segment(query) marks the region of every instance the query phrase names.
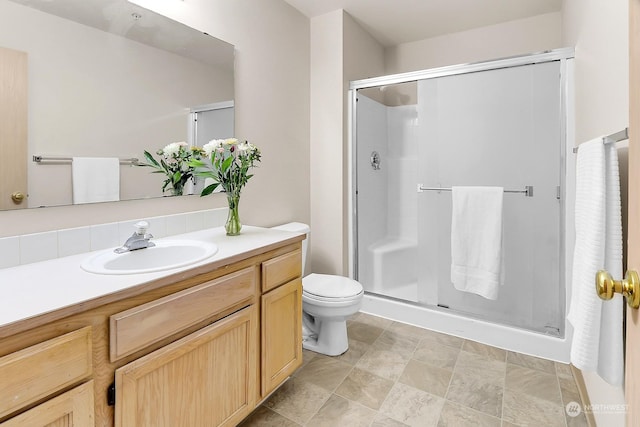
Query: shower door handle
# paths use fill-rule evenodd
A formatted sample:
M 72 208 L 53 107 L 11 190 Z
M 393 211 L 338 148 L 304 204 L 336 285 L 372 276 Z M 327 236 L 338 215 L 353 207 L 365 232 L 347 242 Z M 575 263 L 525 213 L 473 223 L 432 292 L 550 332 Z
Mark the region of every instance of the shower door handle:
M 373 169 L 374 170 L 380 170 L 380 156 L 378 152 L 377 151 L 373 151 L 371 154 L 370 158 L 370 162 Z
M 611 275 L 606 270 L 599 270 L 596 274 L 596 291 L 599 297 L 604 300 L 608 300 L 612 299 L 615 293 L 620 293 L 625 297 L 629 306 L 636 309 L 640 307 L 640 280 L 637 272 L 633 270 L 628 270 L 625 276 L 625 279 L 618 281 L 613 279 Z

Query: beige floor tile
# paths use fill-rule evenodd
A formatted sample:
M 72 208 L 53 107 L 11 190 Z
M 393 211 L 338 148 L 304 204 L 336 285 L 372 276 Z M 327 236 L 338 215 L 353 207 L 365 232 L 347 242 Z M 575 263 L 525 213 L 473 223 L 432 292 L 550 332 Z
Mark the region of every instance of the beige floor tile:
M 264 406 L 261 406 L 253 412 L 247 419 L 240 424 L 241 427 L 298 427 L 301 425 L 294 422 L 271 410 Z
M 502 349 L 469 340 L 465 340 L 462 347 L 462 350 L 479 355 L 483 355 L 496 360 L 501 361 L 506 361 L 506 351 Z
M 448 389 L 452 374 L 452 369 L 440 368 L 412 359 L 408 363 L 398 381 L 404 384 L 408 385 L 437 396 L 444 397 Z
M 337 388 L 339 384 L 343 381 L 351 370 L 353 366 L 335 358 L 322 355 L 315 357 L 301 369 L 295 372 L 295 377 L 319 386 L 331 392 Z
M 454 372 L 449 388 L 445 399 L 476 410 L 495 417 L 500 417 L 502 412 L 502 404 L 504 388 L 503 384 L 497 383 L 493 380 L 487 380 L 478 375 L 468 375 Z
M 383 328 L 356 321 L 352 321 L 347 327 L 347 333 L 349 338 L 369 344 L 371 344 L 381 335 L 384 330 Z
M 556 374 L 556 367 L 554 362 L 552 361 L 536 357 L 509 351 L 507 354 L 507 362 L 532 369 L 536 369 L 552 374 Z
M 331 395 L 327 390 L 314 384 L 304 381 L 294 377 L 289 380 L 280 387 L 263 405 L 268 408 L 289 419 L 300 424 L 305 424 L 322 406 Z
M 565 418 L 567 425 L 567 427 L 589 427 L 586 417 L 586 416 L 583 411 L 579 414 L 574 416 L 570 416 L 567 414 L 565 414 Z
M 506 373 L 506 363 L 503 361 L 499 361 L 489 357 L 472 353 L 462 350 L 459 354 L 455 365 L 454 372 L 473 379 L 481 379 L 484 381 L 491 382 L 495 384 L 504 385 L 504 381 Z
M 538 427 L 542 426 L 549 427 L 565 427 L 565 415 L 564 406 L 558 403 L 553 403 L 547 400 L 538 398 L 525 393 L 506 389 L 504 395 L 503 416 L 503 420 L 522 426 L 533 427 Z
M 438 397 L 417 389 L 400 383 L 396 383 L 379 411 L 387 416 L 410 426 L 416 426 L 425 427 L 436 426 L 444 403 L 444 399 Z
M 376 427 L 437 426 L 471 427 L 475 426 L 506 427 L 588 427 L 584 412 L 571 417 L 565 410 L 566 404 L 573 401 L 581 404 L 578 390 L 569 365 L 520 354 L 363 313 L 358 313 L 348 322 L 349 350 L 343 355 L 331 357 L 305 350 L 303 354 L 303 366 L 259 408 L 246 419 L 241 426 L 276 427 L 320 426 L 337 427 L 358 425 Z
M 355 367 L 334 393 L 373 409 L 378 410 L 386 397 L 393 386 L 394 382 L 388 379 L 378 376 Z
M 568 378 L 572 380 L 574 380 L 573 375 L 570 364 L 558 363 L 560 362 L 555 362 L 556 373 L 558 377 Z
M 402 373 L 410 358 L 408 355 L 393 351 L 387 350 L 379 350 L 371 348 L 358 362 L 355 366 L 374 374 L 394 381 L 398 379 Z
M 419 338 L 404 335 L 391 331 L 384 331 L 372 345 L 375 349 L 398 351 L 412 355 L 420 341 Z
M 523 393 L 561 405 L 562 401 L 560 393 L 560 387 L 556 375 L 508 363 L 505 384 L 506 389 Z
M 299 369 L 303 368 L 306 364 L 308 364 L 310 360 L 311 360 L 318 355 L 318 354 L 312 351 L 303 349 L 303 362 Z
M 453 369 L 460 351 L 461 349 L 437 343 L 430 340 L 422 340 L 419 344 L 413 355 L 413 359 L 414 359 L 442 368 L 449 368 Z
M 359 313 L 358 317 L 353 319 L 359 322 L 364 323 L 385 329 L 394 322 L 392 320 L 377 316 L 364 313 Z
M 392 331 L 397 333 L 415 338 L 419 338 L 421 340 L 427 339 L 441 344 L 448 345 L 453 347 L 460 348 L 464 340 L 461 338 L 433 331 L 399 322 L 393 322 L 387 329 L 388 331 Z
M 317 413 L 311 419 L 306 425 L 309 427 L 330 427 L 343 426 L 368 427 L 372 422 L 377 412 L 357 403 L 336 395 L 332 395 Z
M 378 413 L 374 421 L 371 425 L 371 427 L 406 427 L 408 425 L 388 417 L 382 414 Z
M 355 365 L 360 359 L 369 349 L 372 345 L 353 339 L 349 338 L 348 343 L 349 343 L 349 347 L 347 351 L 341 355 L 332 357 L 335 359 L 347 363 L 351 365 Z
M 582 405 L 581 398 L 577 386 L 573 380 L 565 377 L 558 377 L 562 399 L 563 404 L 566 405 L 571 402 L 575 402 Z
M 501 427 L 501 421 L 499 418 L 490 416 L 466 407 L 449 402 L 445 402 L 438 423 L 438 427 Z

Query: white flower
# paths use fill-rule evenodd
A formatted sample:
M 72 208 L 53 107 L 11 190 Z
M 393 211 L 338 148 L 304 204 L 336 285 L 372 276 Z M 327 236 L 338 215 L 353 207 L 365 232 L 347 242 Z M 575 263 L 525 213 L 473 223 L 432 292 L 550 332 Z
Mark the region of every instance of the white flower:
M 210 157 L 212 152 L 216 149 L 222 145 L 223 140 L 218 140 L 214 139 L 209 142 L 202 147 L 204 152 L 207 157 Z
M 181 147 L 181 143 L 177 142 L 173 142 L 164 147 L 162 151 L 163 151 L 163 155 L 167 158 L 173 157 L 179 153 Z
M 237 145 L 238 143 L 238 139 L 234 138 L 228 138 L 223 141 L 224 146 L 225 145 Z

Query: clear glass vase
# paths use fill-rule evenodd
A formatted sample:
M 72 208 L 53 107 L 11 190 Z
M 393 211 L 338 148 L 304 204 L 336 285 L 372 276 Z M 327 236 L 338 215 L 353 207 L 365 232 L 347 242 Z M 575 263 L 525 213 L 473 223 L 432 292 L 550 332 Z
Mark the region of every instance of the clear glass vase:
M 228 205 L 229 206 L 228 217 L 225 225 L 226 235 L 232 236 L 239 235 L 242 227 L 239 216 L 238 209 L 240 194 L 236 195 L 227 195 Z

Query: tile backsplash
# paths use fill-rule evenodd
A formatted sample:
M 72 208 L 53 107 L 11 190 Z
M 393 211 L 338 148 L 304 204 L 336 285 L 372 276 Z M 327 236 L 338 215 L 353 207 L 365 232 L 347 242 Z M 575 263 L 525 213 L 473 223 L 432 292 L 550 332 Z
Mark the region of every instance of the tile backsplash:
M 156 238 L 160 238 L 225 225 L 228 208 L 219 208 L 185 213 L 132 220 L 38 233 L 0 238 L 0 268 L 6 268 L 103 249 L 114 248 L 123 244 L 134 231 L 134 224 L 141 220 L 149 221 L 149 232 Z

